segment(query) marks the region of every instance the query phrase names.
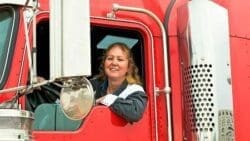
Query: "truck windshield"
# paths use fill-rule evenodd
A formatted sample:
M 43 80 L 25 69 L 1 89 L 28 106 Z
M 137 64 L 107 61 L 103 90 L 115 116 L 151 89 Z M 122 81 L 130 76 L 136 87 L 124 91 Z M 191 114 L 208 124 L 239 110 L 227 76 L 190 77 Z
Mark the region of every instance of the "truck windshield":
M 2 87 L 4 79 L 6 79 L 6 74 L 8 67 L 10 64 L 10 54 L 12 54 L 13 44 L 12 46 L 11 38 L 13 38 L 13 37 L 14 21 L 15 18 L 14 11 L 11 7 L 0 7 L 0 88 Z

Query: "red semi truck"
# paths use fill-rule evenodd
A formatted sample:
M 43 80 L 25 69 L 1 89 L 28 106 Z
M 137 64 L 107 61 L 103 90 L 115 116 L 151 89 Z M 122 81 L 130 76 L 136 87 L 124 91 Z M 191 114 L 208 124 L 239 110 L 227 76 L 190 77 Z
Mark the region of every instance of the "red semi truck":
M 250 136 L 247 132 L 250 128 L 248 121 L 250 114 L 248 107 L 250 103 L 250 27 L 249 11 L 250 1 L 236 0 L 227 1 L 223 0 L 135 0 L 131 1 L 121 0 L 92 0 L 88 1 L 80 0 L 0 0 L 0 108 L 0 140 L 69 141 L 77 141 L 82 140 L 95 141 L 99 140 L 120 141 L 225 141 L 233 140 L 242 141 L 250 140 Z M 148 97 L 148 103 L 142 119 L 138 122 L 132 124 L 127 122 L 104 106 L 94 106 L 92 89 L 87 80 L 97 74 L 100 63 L 100 57 L 105 49 L 105 45 L 114 40 L 122 41 L 127 44 L 131 44 L 136 63 L 139 68 L 139 72 L 143 80 L 144 88 Z M 89 92 L 87 98 L 81 100 L 85 102 L 84 111 L 79 119 L 72 119 L 67 111 L 61 109 L 60 103 L 40 103 L 35 111 L 28 111 L 26 107 L 27 101 L 25 91 L 59 80 L 64 84 L 70 85 L 79 79 L 84 80 L 82 86 Z M 36 80 L 38 75 L 48 79 L 41 83 Z

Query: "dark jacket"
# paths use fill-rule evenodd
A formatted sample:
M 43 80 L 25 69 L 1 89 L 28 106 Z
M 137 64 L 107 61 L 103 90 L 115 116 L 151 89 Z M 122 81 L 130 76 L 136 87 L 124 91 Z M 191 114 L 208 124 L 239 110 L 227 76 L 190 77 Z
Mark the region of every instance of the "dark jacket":
M 147 103 L 147 96 L 141 86 L 137 84 L 130 84 L 125 80 L 119 88 L 112 94 L 111 93 L 112 97 L 110 101 L 109 99 L 106 104 L 103 104 L 108 106 L 113 112 L 122 117 L 126 120 L 130 122 L 135 122 L 141 119 L 145 110 Z M 107 94 L 108 80 L 102 81 L 98 79 L 93 79 L 89 81 L 92 83 L 94 91 L 95 91 L 95 98 L 97 99 Z

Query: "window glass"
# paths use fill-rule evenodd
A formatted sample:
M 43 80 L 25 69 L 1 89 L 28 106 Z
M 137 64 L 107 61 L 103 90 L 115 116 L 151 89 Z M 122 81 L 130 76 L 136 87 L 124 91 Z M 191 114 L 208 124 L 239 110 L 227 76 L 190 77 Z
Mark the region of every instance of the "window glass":
M 0 55 L 1 65 L 4 60 L 4 56 L 6 56 L 3 54 L 6 54 L 6 50 L 7 50 L 6 46 L 8 42 L 8 33 L 10 32 L 12 31 L 10 31 L 13 18 L 11 15 L 10 11 L 6 10 L 0 10 L 0 34 L 1 32 L 0 37 Z
M 8 8 L 1 8 L 0 6 L 0 83 L 1 85 L 5 75 L 4 73 L 6 72 L 7 66 L 9 66 L 7 63 L 9 62 L 10 56 L 9 58 L 11 51 L 11 45 L 10 41 L 11 35 L 13 31 L 12 30 L 13 28 L 14 12 L 12 9 Z

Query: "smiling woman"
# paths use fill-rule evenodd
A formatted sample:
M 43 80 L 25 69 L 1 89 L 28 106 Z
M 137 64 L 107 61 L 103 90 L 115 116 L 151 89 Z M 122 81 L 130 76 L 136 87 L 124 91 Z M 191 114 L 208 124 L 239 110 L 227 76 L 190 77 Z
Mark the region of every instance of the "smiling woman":
M 100 68 L 100 73 L 95 79 L 91 80 L 93 87 L 96 92 L 96 104 L 102 104 L 108 106 L 115 113 L 123 118 L 129 122 L 135 122 L 141 119 L 145 109 L 147 102 L 147 97 L 143 88 L 141 84 L 140 78 L 138 74 L 138 69 L 134 61 L 133 56 L 130 50 L 126 44 L 117 42 L 119 43 L 114 43 L 109 46 L 106 51 L 103 57 Z

